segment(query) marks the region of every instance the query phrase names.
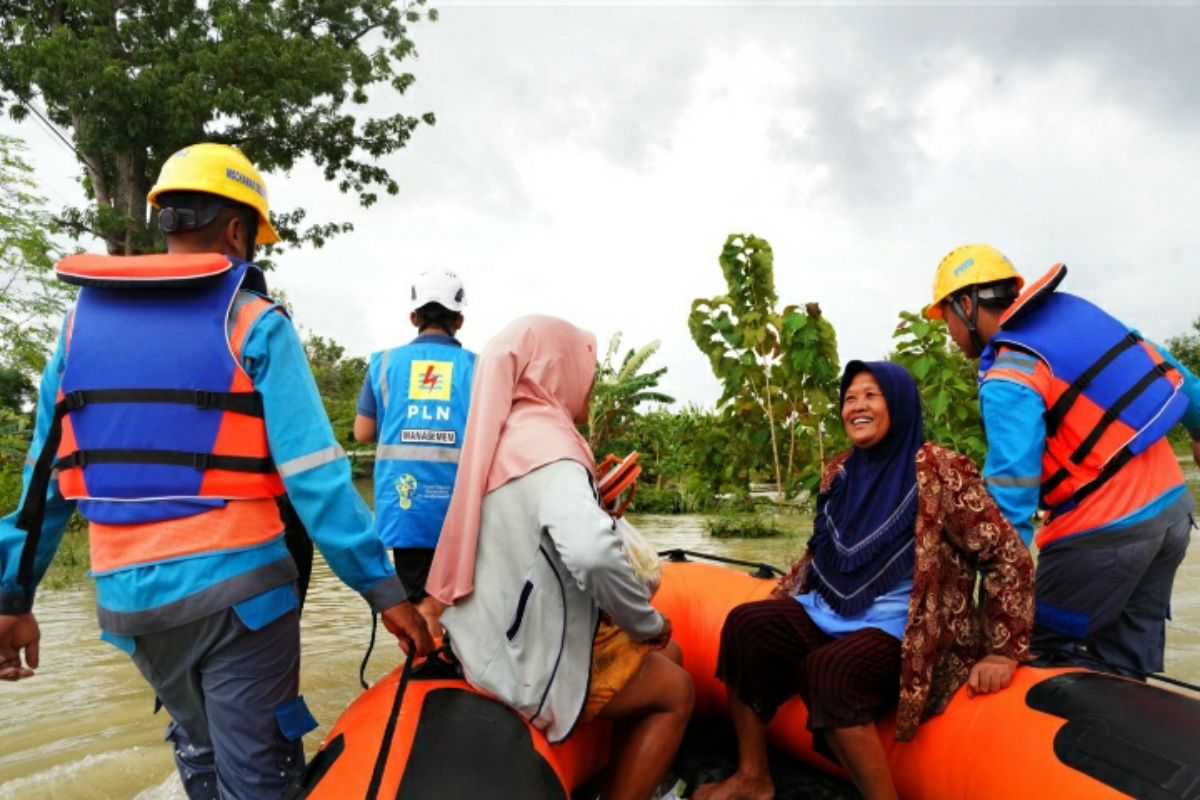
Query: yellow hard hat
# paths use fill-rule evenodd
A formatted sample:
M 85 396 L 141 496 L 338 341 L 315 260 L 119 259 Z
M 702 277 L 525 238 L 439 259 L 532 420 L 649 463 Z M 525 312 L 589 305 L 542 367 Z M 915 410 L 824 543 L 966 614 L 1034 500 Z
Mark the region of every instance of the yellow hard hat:
M 257 169 L 241 151 L 229 145 L 210 143 L 202 143 L 187 147 L 173 154 L 164 164 L 157 180 L 146 198 L 156 208 L 160 207 L 156 199 L 161 193 L 176 191 L 202 192 L 233 200 L 255 209 L 258 213 L 259 221 L 255 245 L 277 243 L 280 239 L 270 220 L 266 187 Z
M 1016 281 L 1018 292 L 1023 287 L 1024 281 L 1007 257 L 994 247 L 986 244 L 978 243 L 957 247 L 944 257 L 937 268 L 931 304 L 925 308 L 924 315 L 931 319 L 943 318 L 941 303 L 948 297 L 966 287 L 1011 279 Z

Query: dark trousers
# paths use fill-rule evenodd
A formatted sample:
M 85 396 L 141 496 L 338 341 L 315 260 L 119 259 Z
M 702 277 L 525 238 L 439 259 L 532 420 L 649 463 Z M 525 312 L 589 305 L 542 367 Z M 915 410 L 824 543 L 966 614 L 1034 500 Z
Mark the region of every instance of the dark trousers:
M 395 574 L 399 577 L 410 602 L 418 603 L 428 596 L 425 587 L 435 551 L 435 548 L 392 548 Z
M 808 730 L 852 727 L 872 722 L 896 704 L 899 695 L 900 641 L 877 628 L 866 628 L 835 639 L 813 624 L 804 608 L 793 598 L 760 600 L 738 606 L 729 613 L 722 630 L 717 677 L 737 692 L 739 698 L 767 722 L 783 702 L 798 694 L 808 708 Z
M 1164 669 L 1165 622 L 1170 616 L 1170 602 L 1175 574 L 1186 553 L 1193 522 L 1190 513 L 1192 506 L 1190 495 L 1149 520 L 1116 531 L 1091 534 L 1050 544 L 1039 553 L 1036 577 L 1036 617 L 1031 647 L 1041 655 L 1074 657 L 1080 664 L 1137 678 Z
M 299 695 L 299 616 L 295 610 L 257 630 L 247 628 L 232 609 L 162 632 L 137 637 L 133 660 L 173 719 L 166 734 L 174 747 L 177 767 L 189 800 L 278 798 L 304 765 L 303 743 L 304 720 L 311 720 Z

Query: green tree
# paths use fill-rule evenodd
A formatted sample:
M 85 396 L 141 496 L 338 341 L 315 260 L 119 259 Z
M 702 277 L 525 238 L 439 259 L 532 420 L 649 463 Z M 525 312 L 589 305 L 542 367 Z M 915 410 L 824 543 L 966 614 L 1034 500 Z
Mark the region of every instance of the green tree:
M 816 303 L 802 309 L 792 304 L 778 312 L 773 273 L 773 252 L 767 241 L 753 235 L 733 234 L 727 238 L 719 260 L 728 289 L 725 295 L 694 300 L 688 327 L 696 344 L 708 356 L 713 372 L 724 386 L 719 405 L 724 413 L 744 424 L 759 425 L 769 449 L 778 498 L 783 498 L 785 480 L 791 477 L 796 434 L 807 424 L 820 436 L 820 419 L 828 414 L 829 380 L 837 381 L 836 339 L 832 327 L 822 316 Z M 788 430 L 788 471 L 783 471 L 777 428 Z
M 1165 346 L 1169 352 L 1193 373 L 1200 375 L 1200 315 L 1192 323 L 1193 332 L 1180 334 L 1166 339 Z
M 23 146 L 19 140 L 0 134 L 0 508 L 13 508 L 19 495 L 22 468 L 29 441 L 31 420 L 27 412 L 36 397 L 35 378 L 42 370 L 70 295 L 69 291 L 54 278 L 52 266 L 60 252 L 53 238 L 54 228 L 42 198 L 37 195 L 31 168 L 22 158 Z
M 165 158 L 190 143 L 210 141 L 236 145 L 263 170 L 285 170 L 310 157 L 342 192 L 353 192 L 365 207 L 376 201 L 380 189 L 394 195 L 399 185 L 380 160 L 404 147 L 419 123 L 434 124 L 431 112 L 417 118 L 401 113 L 359 120 L 350 109 L 385 99 L 373 89 L 383 86 L 400 95 L 413 83 L 413 75 L 398 70 L 401 61 L 416 54 L 407 26 L 423 18 L 436 20 L 436 10 L 423 11 L 426 0 L 287 0 L 211 0 L 205 3 L 175 0 L 0 0 L 0 103 L 16 119 L 43 113 L 56 125 L 69 130 L 92 207 L 65 210 L 63 218 L 76 234 L 90 231 L 104 239 L 113 254 L 154 250 L 158 242 L 147 223 L 146 195 Z M 320 247 L 327 237 L 351 228 L 350 223 L 318 222 L 302 230 L 303 207 L 272 216 L 285 243 L 310 242 Z
M 1192 332 L 1180 334 L 1169 338 L 1165 341 L 1165 346 L 1176 359 L 1194 374 L 1200 375 L 1200 316 L 1192 324 Z M 1171 441 L 1185 452 L 1191 444 L 1191 437 L 1182 425 L 1177 425 L 1171 433 Z
M 0 384 L 3 388 L 0 404 L 19 409 L 32 398 L 30 376 L 40 372 L 72 292 L 54 277 L 53 266 L 61 252 L 54 239 L 55 227 L 41 197 L 37 195 L 31 167 L 23 159 L 24 145 L 17 139 L 0 134 L 0 347 Z
M 809 490 L 815 489 L 819 482 L 827 457 L 826 440 L 836 443 L 844 442 L 837 391 L 840 374 L 840 365 L 834 328 L 823 315 L 818 303 L 807 303 L 802 315 L 789 306 L 782 317 L 781 344 L 784 355 L 780 362 L 780 385 L 783 396 L 784 426 L 788 433 L 787 475 L 792 475 L 797 463 L 804 464 L 799 483 Z
M 764 465 L 761 456 L 765 451 L 761 444 L 754 444 L 749 433 L 763 431 L 749 428 L 731 416 L 689 406 L 677 411 L 658 409 L 636 415 L 625 433 L 624 450 L 636 449 L 640 454 L 639 463 L 642 467 L 641 485 L 634 503 L 634 509 L 665 512 L 698 511 L 712 508 L 717 494 L 732 493 L 745 495 L 752 470 Z
M 901 312 L 900 321 L 893 334 L 897 347 L 890 358 L 908 369 L 916 379 L 922 399 L 925 435 L 927 439 L 967 455 L 981 465 L 987 449 L 983 434 L 978 399 L 975 363 L 967 359 L 950 343 L 946 326 L 943 322 L 925 319 L 920 313 Z
M 338 440 L 347 450 L 355 446 L 352 433 L 358 395 L 368 368 L 366 358 L 346 356 L 345 348 L 330 338 L 309 334 L 304 341 L 304 348 L 326 411 Z
M 667 371 L 666 367 L 643 372 L 646 362 L 659 350 L 660 342 L 655 340 L 639 348 L 629 348 L 618 365 L 615 360 L 620 347 L 622 333 L 618 332 L 611 338 L 604 361 L 598 363 L 589 409 L 588 429 L 590 446 L 598 458 L 610 451 L 609 444 L 623 437 L 630 423 L 636 416 L 638 407 L 645 403 L 671 404 L 674 398 L 656 390 L 659 380 Z

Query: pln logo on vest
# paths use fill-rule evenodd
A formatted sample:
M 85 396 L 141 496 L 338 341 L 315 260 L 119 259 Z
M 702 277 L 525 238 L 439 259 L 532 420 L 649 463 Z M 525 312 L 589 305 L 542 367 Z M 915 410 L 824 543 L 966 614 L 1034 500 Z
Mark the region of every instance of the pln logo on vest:
M 451 393 L 453 370 L 453 362 L 446 361 L 414 360 L 411 365 L 409 395 L 409 399 L 418 399 L 448 401 L 451 397 Z
M 396 481 L 395 486 L 398 497 L 398 505 L 403 510 L 407 510 L 411 508 L 413 504 L 413 497 L 419 484 L 412 474 L 405 474 Z

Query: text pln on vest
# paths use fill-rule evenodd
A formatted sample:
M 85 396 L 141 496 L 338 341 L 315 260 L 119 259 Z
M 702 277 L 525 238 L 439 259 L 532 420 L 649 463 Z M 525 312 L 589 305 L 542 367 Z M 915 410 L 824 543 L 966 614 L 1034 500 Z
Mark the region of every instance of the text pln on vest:
M 450 421 L 451 417 L 451 410 L 449 406 L 440 406 L 433 409 L 433 415 L 428 405 L 409 404 L 407 408 L 407 418 L 410 420 L 417 418 L 423 421 Z

